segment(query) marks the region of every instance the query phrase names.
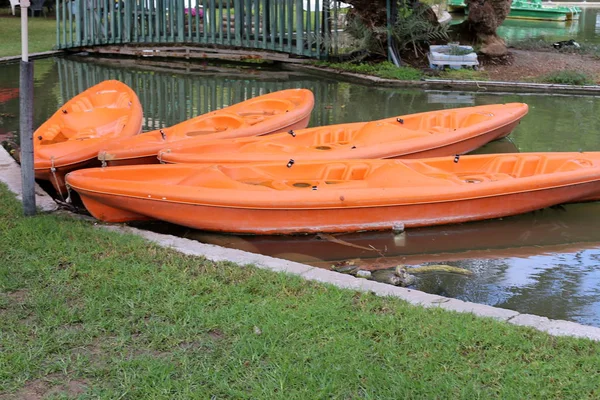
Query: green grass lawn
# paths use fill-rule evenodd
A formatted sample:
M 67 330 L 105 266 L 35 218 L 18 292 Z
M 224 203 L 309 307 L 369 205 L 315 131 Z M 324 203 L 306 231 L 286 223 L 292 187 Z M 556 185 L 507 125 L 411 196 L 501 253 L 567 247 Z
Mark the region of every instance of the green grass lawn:
M 533 330 L 463 314 L 411 306 L 401 300 L 354 292 L 253 268 L 211 262 L 157 247 L 137 237 L 104 231 L 89 223 L 56 214 L 22 218 L 19 202 L 0 184 L 0 398 L 11 393 L 22 399 L 28 393 L 89 398 L 182 399 L 193 398 L 312 399 L 497 398 L 508 399 L 597 398 L 600 388 L 599 343 L 575 339 L 553 337 Z
M 46 18 L 37 16 L 28 19 L 29 35 L 29 52 L 32 53 L 48 51 L 52 50 L 56 43 L 56 20 L 51 17 Z M 0 57 L 11 56 L 17 56 L 21 54 L 21 28 L 20 15 L 18 11 L 16 16 L 6 14 L 4 9 L 0 14 Z

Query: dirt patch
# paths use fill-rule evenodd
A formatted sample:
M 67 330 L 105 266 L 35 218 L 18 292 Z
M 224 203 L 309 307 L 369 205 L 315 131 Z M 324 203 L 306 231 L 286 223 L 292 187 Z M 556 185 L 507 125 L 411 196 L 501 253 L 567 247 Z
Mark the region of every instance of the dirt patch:
M 491 80 L 496 81 L 515 81 L 530 82 L 550 73 L 565 70 L 583 72 L 593 77 L 596 83 L 600 83 L 600 60 L 590 55 L 586 55 L 553 51 L 537 51 L 510 49 L 509 53 L 506 57 L 492 59 L 484 57 L 479 58 L 484 70 Z
M 19 289 L 17 290 L 12 292 L 8 292 L 3 294 L 8 300 L 10 302 L 18 304 L 23 304 L 26 302 L 28 295 L 28 290 L 26 289 Z
M 6 394 L 0 395 L 0 400 L 40 400 L 52 396 L 66 396 L 70 398 L 76 397 L 86 391 L 88 387 L 88 383 L 83 380 L 69 380 L 63 383 L 57 384 L 53 383 L 56 381 L 66 377 L 62 375 L 52 374 L 40 379 L 33 380 L 26 383 L 20 390 L 13 394 Z
M 209 337 L 213 339 L 214 340 L 220 340 L 224 338 L 225 336 L 224 332 L 218 329 L 213 329 L 208 332 Z

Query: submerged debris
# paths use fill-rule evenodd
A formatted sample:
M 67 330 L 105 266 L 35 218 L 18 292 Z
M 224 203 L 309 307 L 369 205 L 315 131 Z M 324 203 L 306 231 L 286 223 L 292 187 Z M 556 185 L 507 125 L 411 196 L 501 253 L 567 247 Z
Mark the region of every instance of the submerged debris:
M 337 272 L 341 273 L 350 274 L 354 274 L 358 271 L 359 267 L 351 260 L 347 261 L 342 261 L 335 264 L 331 266 L 331 269 Z
M 349 274 L 359 278 L 367 279 L 396 286 L 406 287 L 413 285 L 417 282 L 417 277 L 413 274 L 440 273 L 450 273 L 468 276 L 474 275 L 472 271 L 462 268 L 443 264 L 412 267 L 408 267 L 404 265 L 398 265 L 394 268 L 378 269 L 376 265 L 364 266 L 368 269 L 361 269 L 361 264 L 359 259 L 341 261 L 331 266 L 332 270 L 340 273 Z
M 403 268 L 411 273 L 415 274 L 424 273 L 430 273 L 439 272 L 460 274 L 463 275 L 470 276 L 474 273 L 467 269 L 462 268 L 453 266 L 440 264 L 441 265 L 429 265 L 411 268 L 407 269 L 406 267 L 402 266 L 398 266 L 395 268 Z
M 394 270 L 381 270 L 373 271 L 371 275 L 371 279 L 378 282 L 390 284 L 396 286 L 403 286 L 402 278 L 396 275 Z

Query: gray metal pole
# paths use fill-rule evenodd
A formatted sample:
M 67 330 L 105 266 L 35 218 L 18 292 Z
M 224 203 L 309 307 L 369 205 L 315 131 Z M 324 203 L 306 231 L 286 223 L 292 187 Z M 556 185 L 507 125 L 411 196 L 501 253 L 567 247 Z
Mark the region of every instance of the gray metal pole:
M 30 4 L 29 0 L 21 0 L 21 26 L 22 58 L 20 66 L 20 135 L 22 188 L 23 208 L 24 215 L 29 216 L 35 215 L 36 211 L 35 194 L 34 160 L 33 149 L 33 83 L 34 79 L 33 68 L 33 62 L 29 61 L 28 52 L 28 31 L 27 18 L 28 8 Z
M 29 62 L 21 61 L 20 70 L 20 141 L 21 155 L 20 159 L 21 163 L 22 187 L 23 209 L 25 216 L 35 215 L 36 211 L 35 194 L 34 162 L 33 147 L 33 82 L 34 78 L 33 69 L 33 62 Z

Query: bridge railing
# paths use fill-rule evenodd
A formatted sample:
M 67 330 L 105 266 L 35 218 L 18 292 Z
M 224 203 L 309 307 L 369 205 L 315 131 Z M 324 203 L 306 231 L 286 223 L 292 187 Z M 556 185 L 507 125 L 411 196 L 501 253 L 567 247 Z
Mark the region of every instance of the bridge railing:
M 335 0 L 56 0 L 57 30 L 57 43 L 59 48 L 75 48 L 85 46 L 116 44 L 190 43 L 205 45 L 220 45 L 278 51 L 296 55 L 320 58 L 337 52 L 339 32 L 342 28 L 344 12 L 340 7 L 340 2 Z

